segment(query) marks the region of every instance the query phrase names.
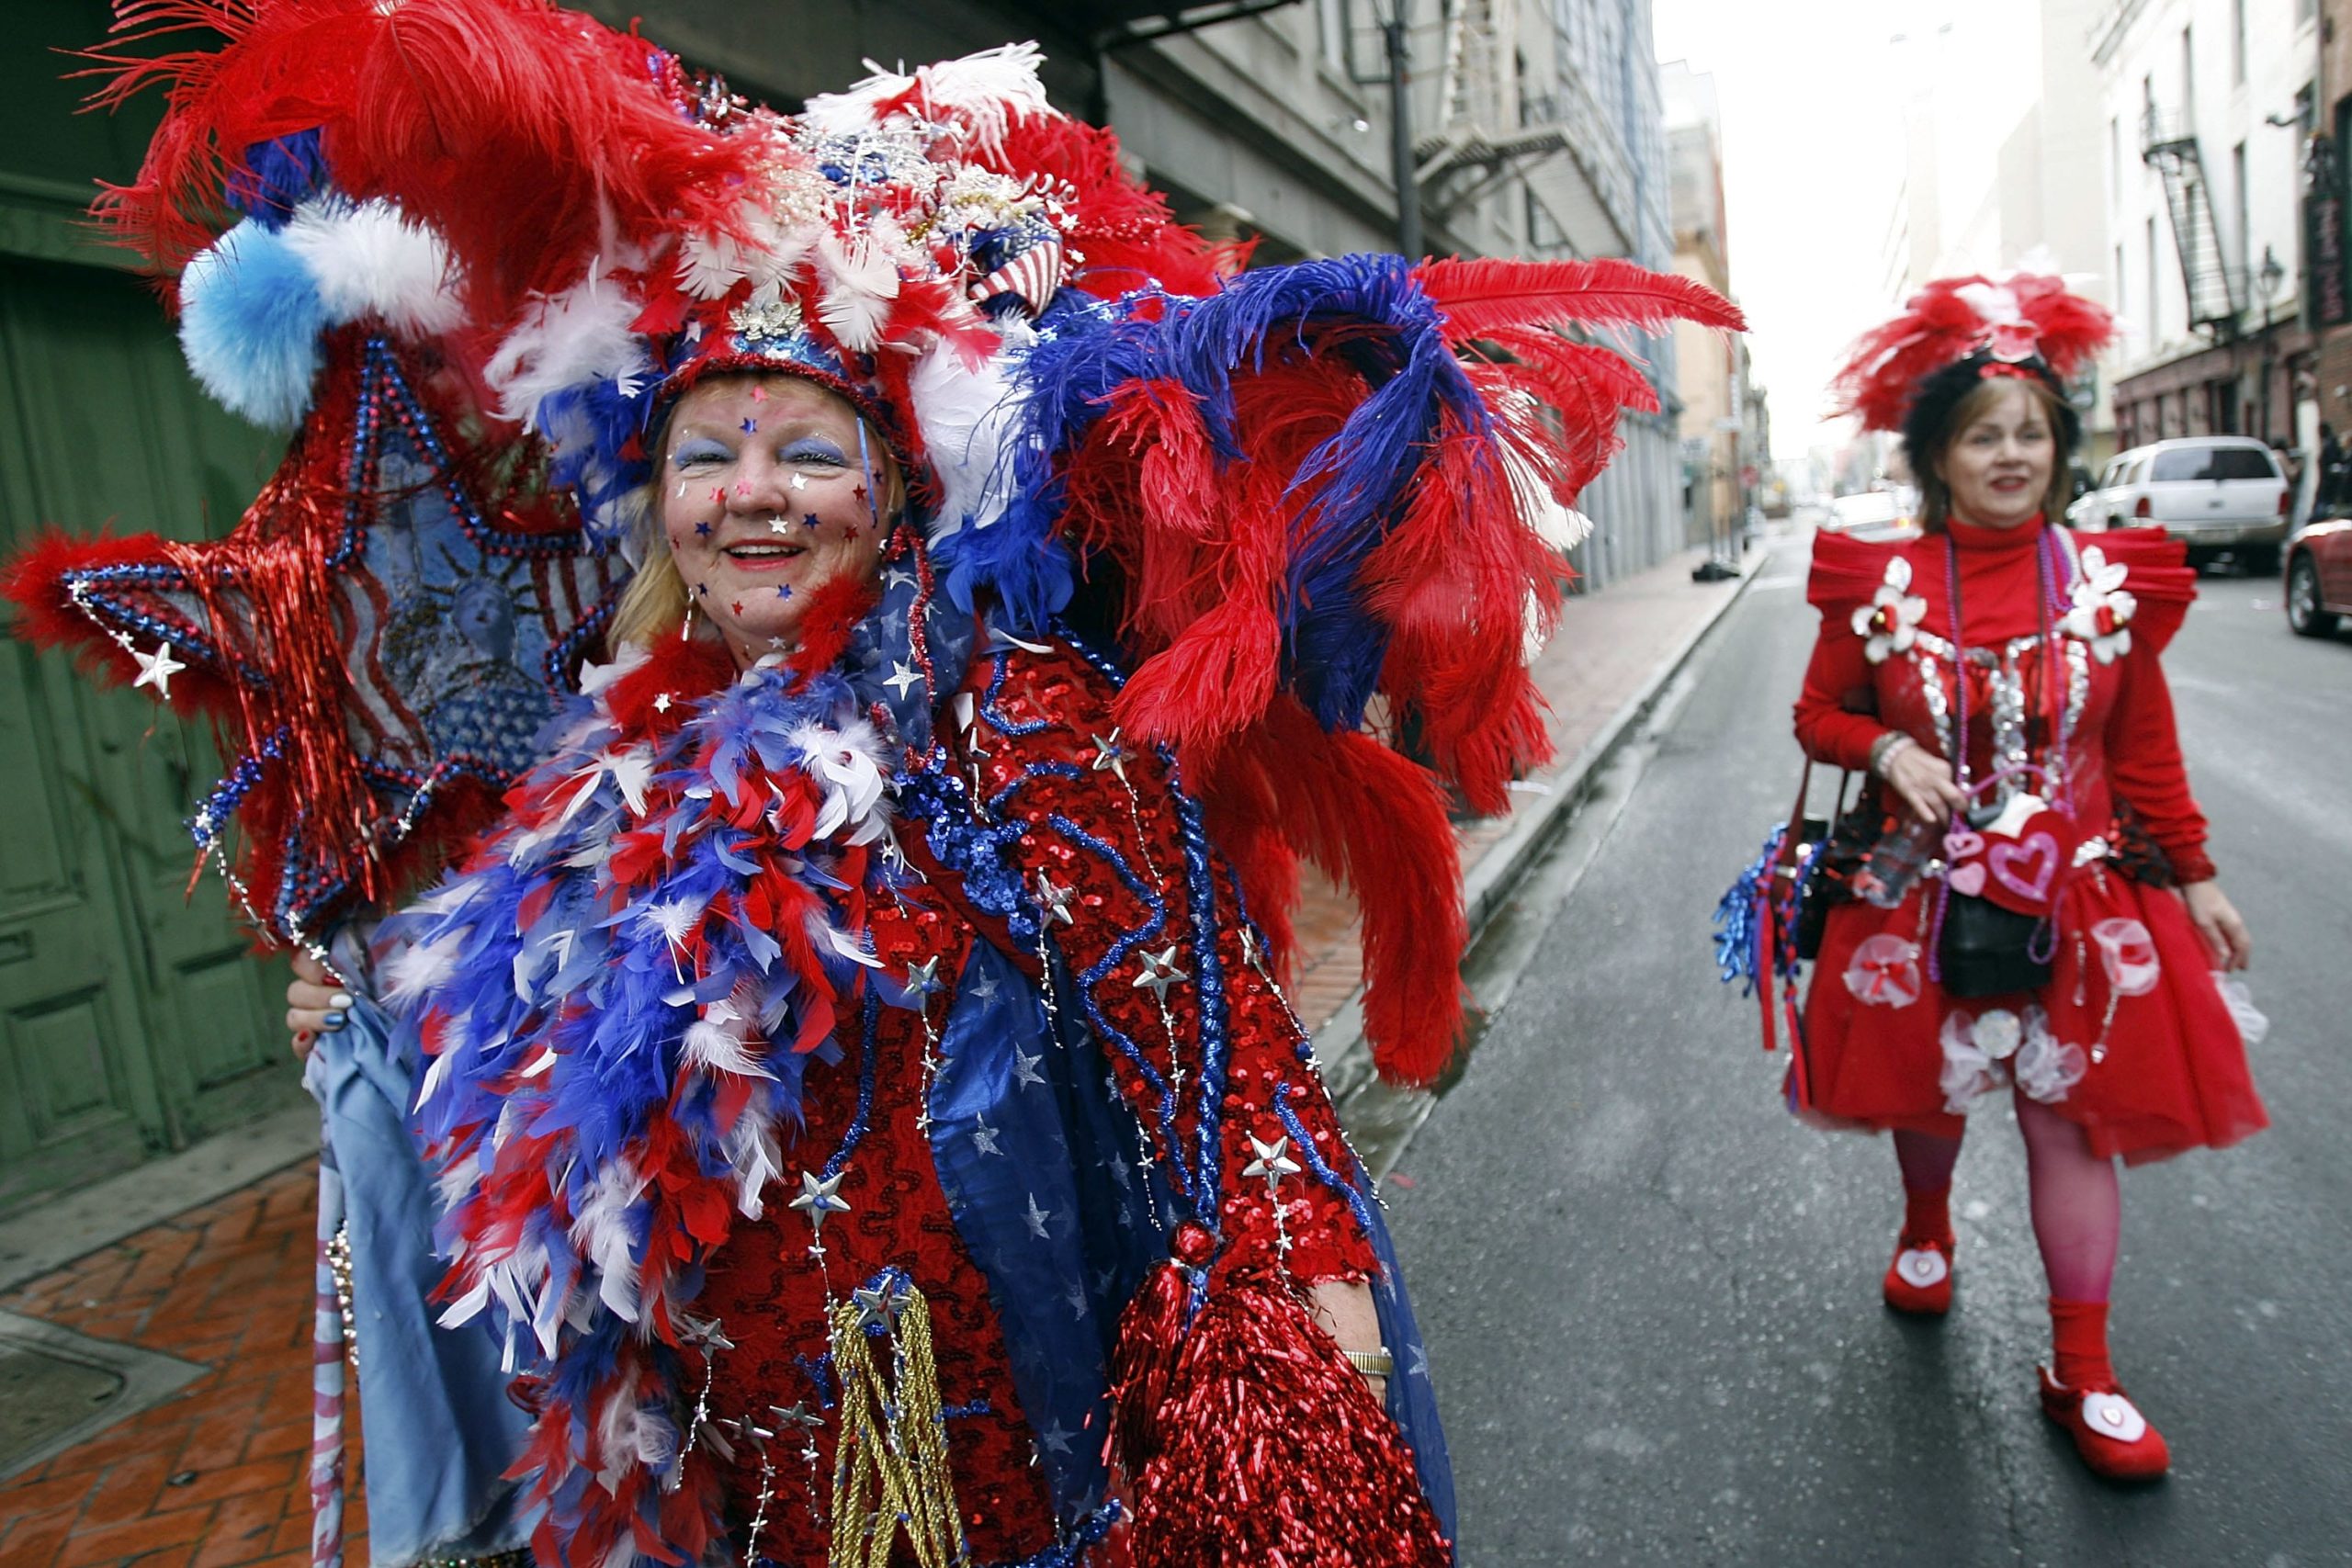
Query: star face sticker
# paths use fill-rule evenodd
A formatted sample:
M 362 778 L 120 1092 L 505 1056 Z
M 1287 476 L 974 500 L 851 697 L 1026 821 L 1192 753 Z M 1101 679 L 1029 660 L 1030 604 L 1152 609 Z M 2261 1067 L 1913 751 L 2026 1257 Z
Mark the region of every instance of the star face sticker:
M 780 513 L 770 516 L 767 525 L 771 533 L 779 536 L 786 534 L 789 528 L 789 524 L 786 518 Z
M 1057 886 L 1042 868 L 1036 874 L 1037 897 L 1046 924 L 1057 919 L 1065 923 L 1075 924 L 1070 907 L 1076 896 L 1074 887 Z
M 1176 964 L 1178 949 L 1173 943 L 1159 953 L 1142 952 L 1137 954 L 1143 972 L 1132 983 L 1133 988 L 1152 988 L 1158 1001 L 1164 1007 L 1167 990 L 1190 979 L 1190 974 Z
M 846 1173 L 840 1172 L 820 1180 L 814 1173 L 803 1170 L 800 1178 L 802 1191 L 789 1201 L 788 1207 L 805 1213 L 811 1224 L 813 1233 L 820 1238 L 823 1222 L 831 1214 L 850 1212 L 851 1204 L 838 1196 L 838 1190 Z
M 708 536 L 712 531 L 712 525 L 707 520 L 696 522 L 694 527 L 694 532 L 699 536 Z
M 756 434 L 758 431 L 758 424 L 756 419 L 747 417 L 741 423 L 741 428 L 744 434 Z
M 788 585 L 779 585 L 776 592 L 776 595 L 779 600 L 789 600 L 793 594 L 792 588 Z
M 173 657 L 172 646 L 168 641 L 160 645 L 153 654 L 142 654 L 132 649 L 132 656 L 139 665 L 139 673 L 132 683 L 133 689 L 153 684 L 162 701 L 169 701 L 169 682 L 172 675 L 190 667 Z

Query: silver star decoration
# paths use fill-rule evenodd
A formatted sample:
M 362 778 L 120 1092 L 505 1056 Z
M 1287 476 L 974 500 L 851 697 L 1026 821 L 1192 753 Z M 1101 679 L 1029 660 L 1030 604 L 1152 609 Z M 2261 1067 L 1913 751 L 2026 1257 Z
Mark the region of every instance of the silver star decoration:
M 1114 728 L 1109 737 L 1096 735 L 1092 738 L 1099 750 L 1091 764 L 1091 772 L 1113 771 L 1124 784 L 1126 780 L 1125 763 L 1132 754 L 1119 745 L 1120 731 Z
M 909 689 L 922 682 L 923 677 L 903 661 L 894 662 L 893 673 L 882 682 L 902 695 Z
M 824 1424 L 823 1416 L 808 1410 L 806 1401 L 801 1401 L 789 1407 L 772 1405 L 768 1407 L 778 1421 L 779 1427 L 789 1426 L 807 1430 L 821 1427 Z
M 704 1320 L 681 1315 L 680 1337 L 685 1343 L 712 1351 L 730 1350 L 735 1348 L 733 1342 L 724 1335 L 719 1319 Z
M 1408 1375 L 1425 1379 L 1429 1374 L 1429 1364 L 1424 1348 L 1418 1344 L 1408 1347 Z
M 140 671 L 132 683 L 133 689 L 153 684 L 163 700 L 169 701 L 169 682 L 172 675 L 189 667 L 173 658 L 171 644 L 164 641 L 153 655 L 141 653 L 135 649 L 130 649 Z
M 890 1327 L 903 1298 L 897 1289 L 887 1285 L 854 1289 L 852 1292 L 852 1299 L 859 1313 L 860 1328 Z
M 1114 1150 L 1106 1167 L 1113 1175 L 1116 1184 L 1123 1187 L 1128 1184 L 1131 1176 L 1132 1168 L 1121 1154 Z
M 768 521 L 768 525 L 772 533 L 779 536 L 787 533 L 789 525 L 788 521 L 780 514 L 773 514 Z
M 1065 1295 L 1065 1300 L 1070 1304 L 1075 1319 L 1082 1320 L 1088 1316 L 1090 1309 L 1086 1294 L 1082 1287 L 1073 1286 Z
M 837 1196 L 837 1190 L 846 1173 L 841 1172 L 821 1180 L 813 1173 L 803 1170 L 800 1178 L 802 1190 L 799 1195 L 790 1200 L 788 1206 L 807 1215 L 815 1234 L 820 1237 L 823 1222 L 830 1214 L 849 1212 L 852 1205 Z
M 976 1118 L 976 1124 L 971 1138 L 978 1151 L 984 1156 L 1002 1156 L 1002 1151 L 996 1142 L 997 1133 L 986 1124 L 984 1118 Z
M 1000 987 L 990 973 L 983 970 L 968 987 L 969 994 L 983 1002 L 992 1001 L 999 993 Z
M 1037 1239 L 1049 1239 L 1046 1223 L 1051 1217 L 1051 1212 L 1042 1209 L 1038 1204 L 1033 1192 L 1027 1195 L 1027 1208 L 1023 1217 L 1029 1233 Z
M 1070 906 L 1075 897 L 1075 888 L 1056 886 L 1042 868 L 1037 874 L 1037 895 L 1046 923 L 1057 919 L 1066 923 L 1075 923 Z
M 1246 924 L 1240 928 L 1239 940 L 1244 963 L 1254 968 L 1258 966 L 1261 950 L 1255 928 Z
M 917 581 L 914 575 L 900 568 L 894 568 L 884 575 L 883 581 L 886 588 L 915 584 Z
M 1040 1435 L 1046 1447 L 1057 1454 L 1068 1455 L 1071 1452 L 1071 1435 L 1056 1421 Z
M 1164 1007 L 1167 989 L 1172 985 L 1180 985 L 1190 978 L 1189 973 L 1176 964 L 1177 947 L 1171 944 L 1158 954 L 1144 951 L 1138 956 L 1144 971 L 1132 984 L 1134 988 L 1150 987 L 1155 993 L 1156 998 Z
M 1244 1177 L 1261 1177 L 1265 1179 L 1271 1195 L 1283 1176 L 1298 1173 L 1302 1168 L 1286 1155 L 1288 1136 L 1279 1136 L 1270 1144 L 1250 1134 L 1250 1141 L 1256 1156 L 1243 1170 Z
M 909 992 L 919 997 L 926 997 L 942 989 L 937 975 L 941 959 L 939 954 L 933 954 L 921 964 L 909 964 L 906 986 Z
M 667 713 L 673 704 L 673 695 L 666 691 L 657 694 L 651 705 L 655 712 Z
M 1043 1077 L 1035 1070 L 1043 1059 L 1043 1054 L 1032 1055 L 1022 1053 L 1016 1045 L 1013 1051 L 1014 1074 L 1017 1084 L 1023 1088 L 1043 1083 Z

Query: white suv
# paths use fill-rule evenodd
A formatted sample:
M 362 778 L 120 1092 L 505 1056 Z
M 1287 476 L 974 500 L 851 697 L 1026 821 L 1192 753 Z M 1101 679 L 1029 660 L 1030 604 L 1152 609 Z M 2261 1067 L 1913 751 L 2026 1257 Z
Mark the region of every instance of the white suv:
M 2226 551 L 2249 572 L 2276 572 L 2289 528 L 2291 491 L 2273 453 L 2262 442 L 2247 436 L 2215 435 L 2169 439 L 2123 451 L 2110 460 L 2096 486 L 2069 506 L 2066 519 L 2079 531 L 2155 525 L 2188 545 L 2190 563 L 2198 566 Z

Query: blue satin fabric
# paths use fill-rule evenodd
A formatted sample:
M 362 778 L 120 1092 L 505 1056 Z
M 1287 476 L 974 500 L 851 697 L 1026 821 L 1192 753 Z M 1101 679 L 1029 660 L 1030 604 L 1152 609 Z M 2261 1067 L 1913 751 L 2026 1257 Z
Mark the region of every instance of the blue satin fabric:
M 438 1204 L 408 1119 L 415 1067 L 391 1043 L 393 1025 L 378 1006 L 360 997 L 342 1029 L 322 1035 L 305 1067 L 304 1082 L 322 1111 L 322 1161 L 339 1172 L 350 1256 L 370 1557 L 374 1568 L 402 1568 L 424 1560 L 490 1555 L 523 1547 L 535 1519 L 514 1512 L 514 1486 L 503 1473 L 520 1450 L 529 1417 L 506 1397 L 501 1338 L 489 1314 L 454 1330 L 438 1326 L 430 1295 L 442 1272 L 432 1240 Z
M 1140 1130 L 1113 1080 L 1104 1055 L 1069 1006 L 1050 1019 L 1038 988 L 1004 953 L 984 940 L 975 943 L 940 1039 L 941 1067 L 930 1097 L 932 1154 L 961 1239 L 984 1275 L 1007 1345 L 1014 1381 L 1064 1529 L 1075 1529 L 1101 1506 L 1109 1476 L 1103 1460 L 1109 1362 L 1120 1314 L 1149 1266 L 1162 1258 L 1177 1211 L 1157 1170 L 1143 1164 Z M 1452 1475 L 1423 1346 L 1378 1204 L 1361 1205 L 1383 1270 L 1373 1290 L 1385 1340 L 1397 1359 L 1386 1403 L 1414 1450 L 1419 1479 L 1449 1538 L 1455 1528 Z M 1075 997 L 1074 981 L 1057 966 L 1055 995 Z

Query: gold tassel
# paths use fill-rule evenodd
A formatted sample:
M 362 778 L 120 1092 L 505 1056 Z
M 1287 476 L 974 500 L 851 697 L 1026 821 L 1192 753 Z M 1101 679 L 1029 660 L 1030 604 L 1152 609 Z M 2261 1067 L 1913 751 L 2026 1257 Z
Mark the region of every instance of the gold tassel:
M 832 1307 L 829 1324 L 831 1347 L 842 1396 L 832 1495 L 831 1568 L 887 1568 L 902 1530 L 921 1568 L 952 1568 L 965 1560 L 965 1545 L 949 1463 L 927 1302 L 918 1288 L 902 1280 L 882 1280 Z M 879 1325 L 892 1342 L 890 1375 L 876 1365 L 868 1327 Z

